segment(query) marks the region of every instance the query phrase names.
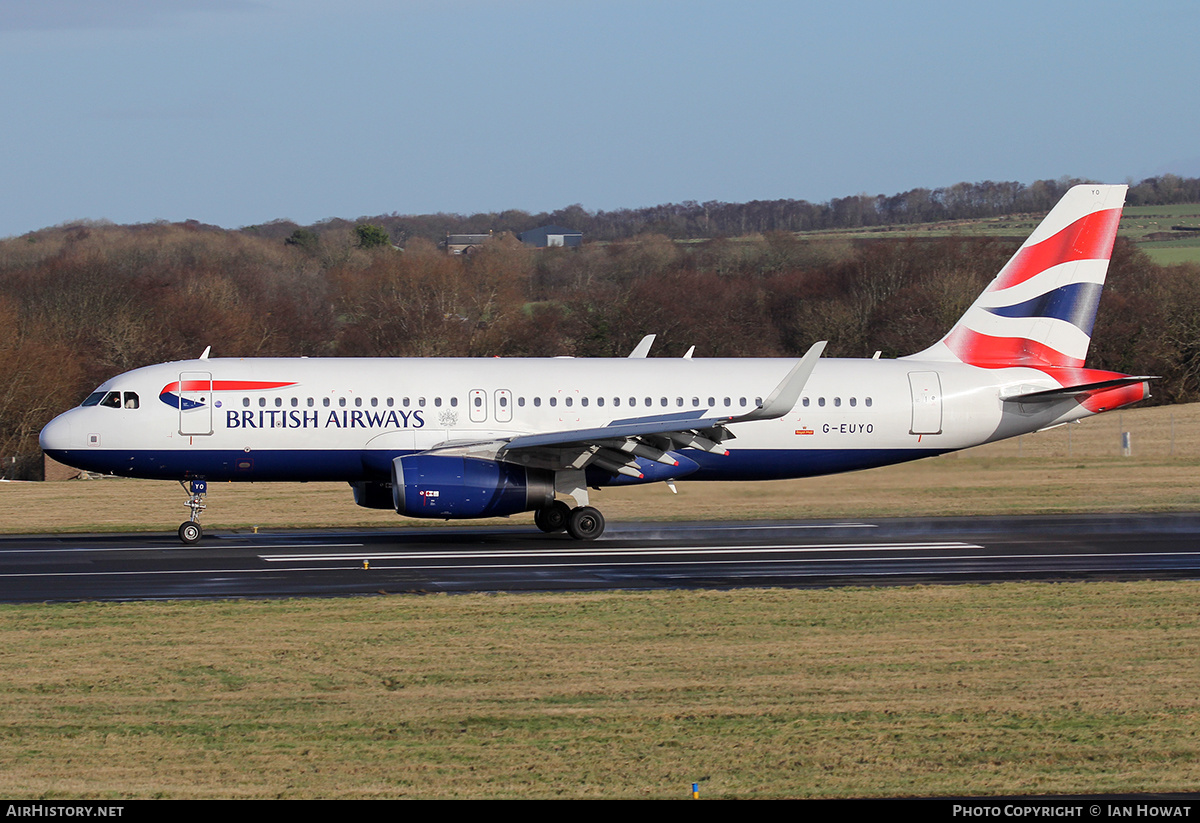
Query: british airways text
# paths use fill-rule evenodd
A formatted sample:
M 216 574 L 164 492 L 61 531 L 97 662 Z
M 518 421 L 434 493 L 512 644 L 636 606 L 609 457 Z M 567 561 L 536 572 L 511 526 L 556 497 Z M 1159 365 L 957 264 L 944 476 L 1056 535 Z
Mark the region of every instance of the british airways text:
M 403 411 L 394 410 L 386 411 L 352 410 L 330 411 L 322 422 L 320 411 L 278 410 L 227 410 L 226 415 L 226 429 L 245 428 L 421 428 L 425 425 L 423 410 Z

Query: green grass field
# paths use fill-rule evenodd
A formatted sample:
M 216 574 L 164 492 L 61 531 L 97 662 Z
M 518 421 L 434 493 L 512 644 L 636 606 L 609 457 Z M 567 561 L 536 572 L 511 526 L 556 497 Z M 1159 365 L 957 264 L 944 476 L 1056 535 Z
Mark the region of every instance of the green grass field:
M 9 798 L 685 798 L 694 781 L 705 798 L 842 797 L 965 794 L 1192 791 L 1200 782 L 1195 650 L 1200 639 L 1196 584 L 1147 582 L 745 591 L 392 597 L 291 601 L 90 604 L 0 607 L 3 648 L 0 794 Z
M 1196 235 L 1172 230 L 1173 225 L 1200 227 L 1200 204 L 1129 207 L 1124 208 L 1119 235 L 1132 239 L 1158 265 L 1170 265 L 1186 263 L 1200 263 L 1200 231 Z M 804 232 L 799 235 L 810 240 L 836 240 L 916 237 L 930 238 L 956 236 L 984 236 L 1023 239 L 1030 234 L 1040 221 L 1040 216 L 1014 215 L 1003 217 L 841 230 Z M 1163 234 L 1172 235 L 1172 239 L 1162 239 Z

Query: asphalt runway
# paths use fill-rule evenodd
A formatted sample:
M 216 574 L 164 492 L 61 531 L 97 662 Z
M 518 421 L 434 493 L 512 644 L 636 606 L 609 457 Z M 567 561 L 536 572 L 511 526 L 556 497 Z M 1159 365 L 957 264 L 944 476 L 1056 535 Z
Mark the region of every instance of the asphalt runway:
M 984 582 L 1005 580 L 1172 579 L 1200 577 L 1200 512 L 1144 515 L 1085 515 L 994 518 L 921 518 L 833 522 L 657 523 L 611 523 L 603 539 L 585 544 L 526 526 L 407 528 L 389 532 L 305 531 L 251 534 L 213 532 L 195 546 L 183 547 L 173 534 L 0 536 L 0 602 L 205 598 L 327 596 L 430 592 L 833 586 Z

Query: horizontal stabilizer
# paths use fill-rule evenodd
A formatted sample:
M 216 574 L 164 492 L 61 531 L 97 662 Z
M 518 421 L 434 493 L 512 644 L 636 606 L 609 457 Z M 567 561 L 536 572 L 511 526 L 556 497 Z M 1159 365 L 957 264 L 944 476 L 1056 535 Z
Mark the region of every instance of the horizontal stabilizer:
M 1097 392 L 1146 382 L 1151 380 L 1160 379 L 1156 376 L 1130 376 L 1126 377 L 1054 389 L 1026 393 L 1002 398 L 1005 402 L 1034 403 L 1048 403 L 1068 399 L 1074 399 Z

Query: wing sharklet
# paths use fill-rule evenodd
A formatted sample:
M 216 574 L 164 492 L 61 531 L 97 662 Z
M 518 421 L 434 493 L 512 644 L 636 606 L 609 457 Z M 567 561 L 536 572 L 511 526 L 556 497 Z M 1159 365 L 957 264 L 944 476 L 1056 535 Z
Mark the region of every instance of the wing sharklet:
M 656 337 L 656 334 L 647 334 L 642 339 L 627 357 L 630 358 L 646 358 Z
M 782 417 L 792 410 L 800 396 L 828 342 L 819 341 L 813 344 L 810 348 L 766 399 L 760 407 L 746 414 L 732 418 L 730 422 L 736 423 L 757 420 L 776 419 Z

